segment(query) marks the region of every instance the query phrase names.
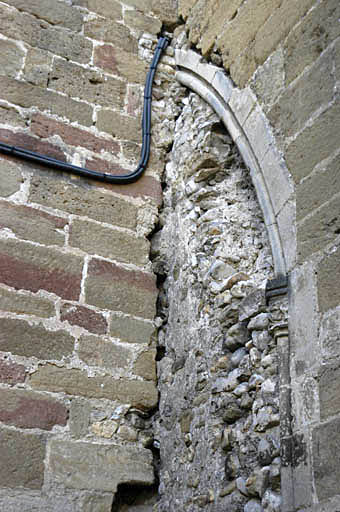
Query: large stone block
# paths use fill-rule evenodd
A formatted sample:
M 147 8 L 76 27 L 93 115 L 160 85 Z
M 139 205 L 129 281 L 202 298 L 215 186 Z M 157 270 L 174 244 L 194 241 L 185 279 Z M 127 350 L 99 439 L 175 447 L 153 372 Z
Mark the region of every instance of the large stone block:
M 232 62 L 236 59 L 255 37 L 260 28 L 281 3 L 279 0 L 264 0 L 256 1 L 252 0 L 242 4 L 239 8 L 236 15 L 230 22 L 226 24 L 217 42 L 219 48 L 221 49 L 224 67 L 228 68 Z
M 321 167 L 318 172 L 311 175 L 309 179 L 305 180 L 296 187 L 297 197 L 297 219 L 298 221 L 302 219 L 307 215 L 311 213 L 327 201 L 330 200 L 335 192 L 340 191 L 340 175 L 339 171 L 340 165 L 340 155 L 337 155 L 334 159 Z
M 66 27 L 75 31 L 80 31 L 82 26 L 83 16 L 79 10 L 73 8 L 66 4 L 61 4 L 52 0 L 31 0 L 28 2 L 25 0 L 8 0 L 6 3 L 13 6 L 20 11 L 25 11 L 43 20 L 47 21 L 53 25 L 61 25 Z
M 120 113 L 109 110 L 103 109 L 98 112 L 97 119 L 97 126 L 99 130 L 104 131 L 115 137 L 119 139 L 127 140 L 137 142 L 141 142 L 141 129 L 139 119 L 129 116 L 120 114 Z
M 136 265 L 144 265 L 148 262 L 149 246 L 149 242 L 145 239 L 128 232 L 101 226 L 97 224 L 88 222 L 76 220 L 72 222 L 69 241 L 71 246 L 79 248 L 90 254 L 98 255 L 115 260 L 127 263 L 132 263 Z
M 112 21 L 112 19 L 103 19 L 101 18 L 89 21 L 85 25 L 84 32 L 86 36 L 99 41 L 108 42 L 114 45 L 114 47 L 119 49 L 119 51 L 124 50 L 137 55 L 138 45 L 137 40 L 132 36 L 129 29 L 123 24 Z
M 319 116 L 315 119 L 314 123 L 304 129 L 288 147 L 285 154 L 287 164 L 296 183 L 298 183 L 301 179 L 310 174 L 315 166 L 320 162 L 331 155 L 339 146 L 339 141 L 338 134 L 340 130 L 340 103 L 336 102 Z
M 131 28 L 136 31 L 147 32 L 153 34 L 157 34 L 160 32 L 162 25 L 161 21 L 156 18 L 145 15 L 139 11 L 135 10 L 126 10 L 124 14 L 124 20 L 125 24 Z
M 26 371 L 25 366 L 16 363 L 6 359 L 0 359 L 0 381 L 6 384 L 13 385 L 24 382 L 25 381 Z
M 256 61 L 261 65 L 271 53 L 279 46 L 280 42 L 285 40 L 286 37 L 295 24 L 304 16 L 310 7 L 315 3 L 314 0 L 299 0 L 298 4 L 296 0 L 286 0 L 276 9 L 274 11 L 257 33 L 255 39 L 255 55 Z
M 105 222 L 109 224 L 134 229 L 136 226 L 137 212 L 137 208 L 123 199 L 87 187 L 86 184 L 80 186 L 76 186 L 65 180 L 59 178 L 54 180 L 52 176 L 42 175 L 33 175 L 30 193 L 30 201 L 73 214 L 78 215 L 86 216 L 101 222 Z
M 5 77 L 0 77 L 0 87 L 2 98 L 12 103 L 25 108 L 30 108 L 34 106 L 43 111 L 49 111 L 53 114 L 61 116 L 86 126 L 92 125 L 93 108 L 83 102 L 76 101 L 46 89 L 28 84 L 17 80 Z
M 4 389 L 0 389 L 0 421 L 13 426 L 21 428 L 37 428 L 45 430 L 50 430 L 56 425 L 65 426 L 68 418 L 68 412 L 66 408 L 62 403 L 38 393 L 24 390 Z
M 110 45 L 103 45 L 101 46 L 97 46 L 94 53 L 94 62 L 96 66 L 109 72 L 120 76 L 126 79 L 130 82 L 141 84 L 144 84 L 146 79 L 147 67 L 146 63 L 141 60 L 135 55 L 130 52 L 119 49 Z
M 0 336 L 0 350 L 6 352 L 27 357 L 35 357 L 39 359 L 58 360 L 65 356 L 71 356 L 74 346 L 74 339 L 66 331 L 48 331 L 41 326 L 31 326 L 26 321 L 14 319 L 0 318 L 0 325 L 1 329 Z
M 119 339 L 124 342 L 135 343 L 142 343 L 150 344 L 152 334 L 155 332 L 155 326 L 150 322 L 145 322 L 145 321 L 136 319 L 132 317 L 119 315 L 117 314 L 112 314 L 111 320 L 110 333 L 111 336 Z
M 88 336 L 82 336 L 79 341 L 79 346 L 78 350 L 79 358 L 87 364 L 92 366 L 96 366 L 113 370 L 117 368 L 126 368 L 132 358 L 132 353 L 124 347 L 115 344 L 111 341 L 104 340 L 100 337 Z
M 32 116 L 31 124 L 30 127 L 32 132 L 42 138 L 46 138 L 58 135 L 67 144 L 78 147 L 78 146 L 83 147 L 97 153 L 107 152 L 113 154 L 117 154 L 119 151 L 119 144 L 114 141 L 98 137 L 87 131 L 81 130 L 72 126 L 56 121 L 55 120 L 38 114 Z
M 320 3 L 303 18 L 301 19 L 301 23 L 297 24 L 288 36 L 284 44 L 286 59 L 285 68 L 287 85 L 293 80 L 308 66 L 318 59 L 320 55 L 340 34 L 340 29 L 339 24 L 335 20 L 339 19 L 340 13 L 340 6 L 338 0 L 328 0 Z
M 13 291 L 4 288 L 0 288 L 0 309 L 4 311 L 12 312 L 20 314 L 25 314 L 34 315 L 40 317 L 50 317 L 55 316 L 55 308 L 53 303 L 47 299 Z
M 51 72 L 51 77 L 50 88 L 60 92 L 65 93 L 69 96 L 73 97 L 93 103 L 108 107 L 122 108 L 124 103 L 124 97 L 126 90 L 125 84 L 120 81 L 110 77 L 104 76 L 97 71 L 89 70 L 75 64 L 60 59 L 54 60 L 54 66 Z
M 38 242 L 42 244 L 51 245 L 64 245 L 65 239 L 65 234 L 61 232 L 67 224 L 67 220 L 60 218 L 30 207 L 13 204 L 6 202 L 0 202 L 0 224 L 1 228 L 7 228 L 14 232 L 20 238 Z
M 12 239 L 0 240 L 0 260 L 1 282 L 17 289 L 23 289 L 35 292 L 41 289 L 54 293 L 65 299 L 72 300 L 76 300 L 79 298 L 82 275 L 83 260 L 77 256 L 66 254 L 55 249 L 38 246 Z
M 0 40 L 0 65 L 1 73 L 4 75 L 15 78 L 23 65 L 24 53 L 20 47 L 14 43 L 6 40 Z
M 116 0 L 73 0 L 73 5 L 81 6 L 86 8 L 90 11 L 96 12 L 101 15 L 105 17 L 112 18 L 117 21 L 122 19 L 122 7 L 120 3 Z
M 104 398 L 112 401 L 116 400 L 126 404 L 130 404 L 134 407 L 144 410 L 148 410 L 152 409 L 157 405 L 158 397 L 157 388 L 153 382 L 133 379 L 131 380 L 125 378 L 115 379 L 110 376 L 104 376 L 88 377 L 87 373 L 78 369 L 71 369 L 59 368 L 53 365 L 49 364 L 39 367 L 36 372 L 32 374 L 29 381 L 31 386 L 36 389 L 57 392 L 61 392 L 71 395 L 81 396 L 89 398 Z
M 4 158 L 0 158 L 0 174 L 1 178 L 0 183 L 0 196 L 4 197 L 8 197 L 13 194 L 19 190 L 23 180 L 20 167 L 14 163 Z
M 45 441 L 43 437 L 35 434 L 27 434 L 22 432 L 1 428 L 0 433 L 0 481 L 2 487 L 17 488 L 39 489 L 43 486 L 44 473 Z
M 333 98 L 335 82 L 332 72 L 333 66 L 333 57 L 332 52 L 327 52 L 313 67 L 290 86 L 281 96 L 279 100 L 269 112 L 268 117 L 276 129 L 280 129 L 287 136 L 293 135 L 304 127 L 305 124 L 314 112 L 319 109 L 321 105 L 329 103 Z M 318 90 L 318 94 L 314 93 Z
M 321 250 L 335 239 L 340 231 L 340 207 L 339 196 L 336 196 L 327 203 L 323 205 L 311 216 L 306 218 L 298 224 L 297 233 L 298 257 L 299 261 L 303 261 L 312 254 Z
M 155 305 L 157 294 L 157 290 L 154 276 L 145 272 L 141 272 L 132 270 L 127 270 L 114 264 L 104 261 L 93 259 L 90 263 L 88 269 L 88 274 L 85 285 L 86 300 L 90 304 L 103 308 L 126 313 L 145 318 L 152 318 L 155 314 Z
M 330 311 L 324 315 L 321 323 L 320 330 L 320 340 L 322 355 L 325 360 L 335 359 L 340 358 L 340 308 Z
M 69 488 L 77 489 L 100 490 L 115 493 L 119 484 L 126 483 L 145 485 L 151 485 L 154 480 L 151 451 L 144 449 L 135 449 L 125 446 L 67 442 L 61 441 L 51 441 L 49 446 L 50 450 L 49 468 L 53 479 Z
M 52 57 L 50 53 L 46 51 L 36 48 L 30 48 L 27 53 L 23 72 L 23 76 L 26 81 L 35 85 L 43 87 L 47 87 L 50 72 L 52 64 Z
M 320 500 L 339 494 L 340 469 L 338 456 L 340 448 L 340 419 L 336 418 L 328 423 L 316 427 L 313 432 L 313 449 L 314 475 L 317 495 Z M 338 507 L 329 509 L 335 511 Z
M 77 305 L 70 303 L 65 303 L 61 305 L 60 313 L 60 317 L 61 321 L 67 321 L 71 325 L 76 325 L 82 327 L 90 332 L 97 334 L 106 334 L 107 330 L 107 323 L 106 318 L 102 314 L 95 311 L 84 306 Z
M 26 133 L 21 132 L 17 132 L 10 130 L 4 129 L 0 129 L 0 137 L 2 142 L 32 151 L 44 154 L 50 157 L 65 161 L 65 156 L 62 150 L 50 143 L 46 141 L 42 141 Z
M 323 420 L 340 413 L 340 369 L 338 363 L 334 363 L 324 366 L 322 366 L 320 370 L 319 381 L 320 409 L 320 415 L 322 420 Z
M 317 270 L 318 276 L 318 290 L 319 308 L 323 312 L 335 307 L 340 304 L 340 290 L 336 283 L 338 283 L 340 278 L 340 250 L 339 248 L 325 257 L 320 263 Z
M 138 375 L 142 377 L 147 380 L 156 380 L 156 364 L 155 360 L 156 354 L 156 349 L 152 349 L 141 353 L 137 358 L 134 364 L 133 369 L 134 374 Z

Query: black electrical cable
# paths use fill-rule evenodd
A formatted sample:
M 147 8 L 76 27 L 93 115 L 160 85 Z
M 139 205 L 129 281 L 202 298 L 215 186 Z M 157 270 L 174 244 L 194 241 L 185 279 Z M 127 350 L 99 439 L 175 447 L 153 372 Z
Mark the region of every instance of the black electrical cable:
M 152 88 L 155 72 L 162 53 L 167 47 L 170 40 L 166 37 L 161 37 L 158 42 L 155 51 L 147 76 L 145 85 L 144 96 L 142 122 L 142 146 L 140 158 L 137 168 L 129 174 L 121 175 L 114 175 L 103 173 L 67 163 L 35 152 L 0 142 L 0 152 L 41 164 L 45 166 L 64 171 L 105 182 L 115 184 L 128 184 L 137 181 L 146 168 L 150 153 L 151 127 L 151 110 Z

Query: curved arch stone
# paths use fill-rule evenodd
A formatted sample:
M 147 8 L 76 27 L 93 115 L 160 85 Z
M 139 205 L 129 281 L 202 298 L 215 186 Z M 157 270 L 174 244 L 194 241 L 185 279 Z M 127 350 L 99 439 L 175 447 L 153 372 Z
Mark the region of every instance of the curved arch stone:
M 176 50 L 175 57 L 178 70 L 175 75 L 178 81 L 198 94 L 213 108 L 224 124 L 237 146 L 243 159 L 249 170 L 263 214 L 270 241 L 273 257 L 276 276 L 285 275 L 293 268 L 296 258 L 295 203 L 294 194 L 294 188 L 288 171 L 283 159 L 276 147 L 274 138 L 267 120 L 250 88 L 241 90 L 236 88 L 223 70 L 211 64 L 203 63 L 200 55 L 190 50 Z

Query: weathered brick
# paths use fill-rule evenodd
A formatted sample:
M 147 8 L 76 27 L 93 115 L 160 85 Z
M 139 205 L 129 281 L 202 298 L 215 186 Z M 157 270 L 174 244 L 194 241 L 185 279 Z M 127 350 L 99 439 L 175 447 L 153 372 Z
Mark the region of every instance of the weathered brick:
M 152 349 L 144 352 L 139 355 L 136 360 L 133 367 L 133 373 L 142 377 L 147 380 L 151 380 L 156 381 L 156 364 L 155 360 L 156 354 L 156 350 Z
M 330 162 L 326 164 L 316 173 L 312 175 L 309 179 L 305 180 L 296 187 L 297 197 L 297 220 L 300 220 L 327 201 L 330 200 L 335 191 L 340 191 L 340 175 L 339 171 L 340 165 L 340 154 Z
M 124 483 L 151 485 L 154 480 L 151 450 L 132 448 L 126 446 L 68 442 L 52 440 L 50 444 L 50 470 L 54 480 L 70 488 L 108 491 L 115 493 L 118 485 Z
M 27 114 L 18 112 L 16 109 L 11 106 L 7 105 L 0 105 L 0 112 L 1 120 L 3 124 L 15 126 L 17 128 L 27 128 L 27 118 L 28 118 Z
M 83 260 L 77 256 L 66 254 L 55 249 L 42 247 L 19 241 L 12 239 L 0 240 L 0 268 L 1 282 L 17 289 L 25 289 L 35 292 L 41 289 L 54 293 L 65 299 L 72 300 L 76 300 L 79 298 L 82 273 Z
M 141 124 L 139 119 L 125 115 L 120 114 L 119 112 L 115 112 L 111 110 L 102 109 L 98 112 L 97 117 L 97 127 L 99 130 L 104 131 L 117 138 L 121 139 L 130 140 L 138 142 L 141 141 Z
M 141 60 L 136 56 L 128 52 L 109 45 L 104 45 L 95 47 L 94 56 L 94 62 L 96 66 L 127 79 L 130 82 L 144 84 L 146 79 L 147 67 L 146 63 Z
M 68 321 L 72 325 L 76 325 L 84 328 L 90 332 L 97 334 L 105 334 L 107 331 L 107 322 L 105 318 L 102 314 L 96 312 L 84 306 L 75 305 L 70 303 L 65 303 L 61 305 L 60 317 L 62 321 Z
M 44 472 L 44 463 L 46 443 L 42 436 L 34 434 L 28 434 L 18 431 L 0 428 L 0 479 L 2 487 L 17 488 L 39 489 L 43 486 Z
M 239 8 L 236 15 L 230 22 L 226 24 L 220 36 L 217 41 L 218 46 L 222 52 L 223 63 L 226 68 L 229 68 L 230 64 L 236 59 L 255 37 L 260 28 L 280 4 L 281 0 L 251 0 L 243 3 Z
M 109 369 L 122 368 L 126 368 L 130 361 L 132 353 L 124 347 L 113 344 L 113 342 L 105 340 L 101 338 L 92 336 L 82 336 L 79 341 L 79 348 L 78 350 L 79 358 L 87 364 L 92 366 L 96 366 Z
M 112 18 L 117 21 L 122 19 L 122 7 L 117 0 L 73 0 L 73 5 L 81 6 L 86 8 L 90 11 L 96 12 L 101 15 L 108 18 Z
M 133 263 L 139 265 L 144 265 L 148 262 L 149 246 L 149 242 L 145 239 L 126 232 L 108 228 L 97 224 L 78 220 L 74 220 L 71 227 L 69 241 L 70 245 L 81 249 L 90 254 L 98 255 L 115 260 L 128 263 Z
M 190 11 L 197 1 L 198 0 L 178 0 L 178 14 L 183 17 L 184 20 L 186 20 L 190 13 Z
M 166 27 L 171 29 L 175 28 L 178 20 L 177 11 L 177 0 L 152 0 L 151 10 L 162 22 Z
M 90 418 L 91 406 L 89 401 L 82 399 L 72 399 L 70 407 L 70 415 L 69 424 L 72 437 L 79 438 L 87 436 Z
M 38 19 L 28 14 L 19 12 L 13 9 L 10 9 L 2 5 L 0 8 L 0 32 L 13 39 L 22 40 L 31 46 L 40 48 L 61 56 L 65 58 L 84 63 L 89 62 L 92 54 L 92 43 L 85 37 L 77 33 L 53 27 L 46 22 Z
M 113 154 L 118 152 L 120 148 L 117 142 L 98 137 L 91 133 L 69 125 L 58 122 L 53 119 L 37 114 L 32 117 L 31 126 L 32 132 L 42 138 L 47 138 L 56 135 L 60 136 L 65 143 L 74 146 L 84 147 L 94 152 L 99 153 L 105 151 Z
M 131 28 L 136 31 L 137 30 L 143 32 L 147 32 L 153 34 L 158 34 L 160 31 L 162 26 L 161 21 L 152 17 L 146 16 L 139 11 L 135 10 L 126 10 L 124 14 L 124 20 L 125 24 Z
M 131 317 L 118 315 L 119 314 L 112 314 L 111 320 L 110 331 L 110 336 L 117 338 L 124 342 L 135 343 L 150 344 L 151 338 L 155 331 L 155 326 L 151 323 L 142 321 Z
M 26 371 L 25 366 L 16 363 L 6 359 L 0 359 L 0 382 L 11 385 L 15 385 L 16 384 L 25 382 Z
M 7 228 L 14 232 L 19 238 L 39 242 L 44 244 L 63 245 L 65 240 L 65 234 L 60 232 L 68 222 L 64 219 L 51 215 L 36 209 L 21 205 L 18 205 L 0 201 L 0 228 Z
M 154 276 L 145 272 L 133 271 L 127 270 L 112 263 L 94 259 L 89 263 L 88 274 L 85 285 L 85 291 L 87 303 L 97 306 L 138 316 L 148 318 L 152 318 L 155 313 L 155 303 L 157 295 L 157 290 Z
M 11 5 L 21 11 L 25 11 L 54 25 L 62 25 L 75 31 L 80 31 L 82 27 L 83 17 L 82 13 L 66 4 L 59 3 L 52 0 L 7 0 L 7 4 Z
M 338 455 L 340 448 L 340 420 L 337 418 L 328 423 L 316 427 L 313 431 L 313 459 L 315 483 L 317 495 L 320 501 L 329 497 L 337 495 L 339 491 L 340 472 Z M 332 506 L 327 510 L 333 510 Z
M 131 183 L 128 187 L 124 185 L 106 184 L 97 182 L 101 187 L 119 194 L 134 197 L 149 197 L 153 198 L 158 206 L 162 203 L 162 192 L 161 183 L 153 177 L 144 174 L 135 183 Z M 122 168 L 119 164 L 114 164 L 105 160 L 99 159 L 94 159 L 86 161 L 86 166 L 90 169 L 96 170 L 110 174 L 118 174 L 116 175 L 128 174 L 132 172 L 131 170 Z M 136 166 L 140 159 L 137 157 L 135 162 Z
M 311 126 L 306 127 L 288 147 L 285 154 L 287 163 L 295 182 L 299 182 L 304 177 L 310 174 L 315 165 L 333 153 L 339 147 L 339 139 L 338 134 L 340 131 L 340 103 L 337 102 L 318 117 Z
M 308 10 L 316 2 L 313 0 L 299 0 L 298 4 L 296 0 L 284 0 L 267 20 L 257 33 L 255 39 L 255 56 L 258 64 L 262 64 L 266 59 L 278 46 L 280 42 L 284 40 L 287 35 L 297 22 L 301 20 Z
M 32 178 L 32 182 L 30 194 L 30 201 L 41 204 L 73 214 L 85 216 L 92 218 L 98 221 L 107 223 L 132 229 L 136 227 L 137 210 L 135 206 L 127 202 L 123 199 L 107 194 L 83 184 L 77 186 L 61 178 L 57 180 L 52 177 L 45 175 L 41 176 L 37 175 Z
M 39 325 L 32 326 L 25 321 L 16 319 L 0 318 L 0 324 L 1 328 L 0 337 L 0 350 L 4 352 L 10 352 L 13 354 L 29 357 L 35 357 L 39 359 L 58 360 L 65 356 L 71 355 L 74 347 L 74 340 L 66 331 L 49 331 Z
M 327 47 L 330 43 L 340 35 L 340 28 L 339 24 L 333 21 L 340 18 L 340 5 L 338 0 L 327 0 L 321 2 L 310 12 L 301 21 L 291 32 L 284 44 L 286 59 L 285 69 L 286 75 L 286 83 L 288 84 L 298 76 L 303 70 L 307 66 L 313 63 Z
M 26 81 L 38 86 L 47 87 L 49 76 L 50 71 L 52 66 L 52 55 L 45 51 L 35 48 L 29 48 L 26 57 L 25 62 L 25 66 L 23 71 L 23 75 Z
M 43 111 L 49 111 L 50 113 L 65 117 L 71 121 L 76 121 L 81 124 L 87 126 L 92 125 L 93 108 L 82 102 L 76 101 L 48 90 L 44 88 L 31 85 L 20 81 L 5 77 L 0 77 L 0 87 L 2 98 L 12 103 L 25 108 L 30 108 L 34 106 Z
M 0 40 L 0 64 L 1 74 L 6 75 L 10 77 L 16 77 L 23 64 L 24 54 L 23 50 L 18 46 L 14 43 L 6 40 Z
M 20 189 L 23 179 L 20 169 L 15 163 L 2 157 L 0 159 L 0 174 L 2 178 L 0 180 L 0 196 L 5 197 L 9 197 Z
M 57 59 L 54 63 L 50 78 L 50 87 L 55 90 L 65 93 L 69 96 L 104 106 L 111 107 L 122 108 L 124 103 L 124 97 L 126 90 L 126 86 L 120 81 L 110 77 L 105 76 L 96 71 L 92 71 L 72 63 Z
M 282 94 L 279 100 L 269 112 L 268 117 L 276 129 L 281 129 L 285 135 L 290 136 L 302 129 L 307 121 L 315 111 L 319 108 L 321 103 L 329 103 L 333 97 L 335 82 L 332 75 L 333 63 L 333 57 L 332 52 L 327 52 L 308 72 L 302 76 Z
M 198 47 L 202 49 L 203 55 L 207 55 L 213 47 L 216 39 L 221 34 L 224 25 L 233 18 L 242 2 L 242 0 L 230 0 L 227 5 L 223 0 L 198 0 L 193 7 L 192 2 L 186 2 L 183 6 L 179 5 L 179 15 L 183 10 L 184 14 L 189 13 L 188 8 L 192 8 L 186 24 L 189 29 L 189 38 L 192 42 L 196 42 Z
M 56 425 L 66 426 L 68 415 L 67 409 L 62 403 L 38 393 L 24 390 L 4 389 L 0 389 L 0 421 L 20 428 L 37 428 L 45 430 L 50 430 Z
M 55 316 L 55 306 L 47 299 L 17 292 L 0 288 L 0 309 L 4 311 L 13 312 L 19 314 L 25 314 L 34 315 L 40 317 L 50 317 Z
M 318 292 L 319 306 L 321 311 L 326 311 L 340 304 L 340 290 L 338 286 L 334 286 L 334 283 L 338 283 L 340 278 L 340 249 L 338 249 L 327 256 L 320 262 L 317 273 L 318 277 Z
M 30 376 L 30 384 L 33 388 L 43 390 L 55 392 L 63 392 L 69 395 L 76 395 L 91 398 L 104 398 L 110 400 L 117 400 L 123 403 L 128 403 L 137 408 L 144 410 L 148 410 L 153 408 L 157 405 L 158 396 L 157 389 L 154 383 L 140 380 L 116 379 L 110 376 L 104 376 L 88 377 L 86 372 L 78 369 L 71 369 L 59 368 L 50 364 L 41 367 L 34 373 Z
M 134 54 L 137 54 L 138 48 L 137 40 L 132 36 L 128 28 L 124 25 L 108 19 L 96 19 L 86 22 L 84 31 L 86 36 L 100 41 L 112 43 L 120 51 L 123 49 Z
M 340 232 L 340 202 L 339 197 L 335 197 L 334 199 L 323 205 L 311 216 L 305 219 L 298 224 L 297 235 L 297 239 L 298 255 L 299 261 L 303 261 L 309 256 L 315 252 L 319 251 L 326 245 L 333 241 Z
M 21 148 L 27 149 L 45 154 L 45 155 L 65 161 L 65 157 L 62 151 L 58 148 L 48 142 L 44 142 L 25 133 L 19 132 L 13 132 L 9 130 L 4 129 L 0 129 L 0 133 L 1 141 L 5 143 L 17 146 Z

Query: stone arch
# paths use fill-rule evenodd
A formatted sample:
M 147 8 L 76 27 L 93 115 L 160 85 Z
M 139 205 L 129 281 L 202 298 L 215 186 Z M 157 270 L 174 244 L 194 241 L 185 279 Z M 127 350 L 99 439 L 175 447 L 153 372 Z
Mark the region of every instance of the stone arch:
M 295 201 L 293 193 L 294 189 L 289 172 L 277 147 L 268 122 L 254 95 L 248 87 L 242 90 L 235 87 L 224 71 L 220 68 L 202 61 L 202 57 L 193 51 L 176 50 L 175 57 L 178 70 L 176 74 L 177 80 L 200 95 L 213 108 L 224 124 L 236 144 L 245 163 L 248 167 L 257 195 L 268 233 L 272 252 L 276 277 L 285 276 L 294 266 L 296 258 Z

